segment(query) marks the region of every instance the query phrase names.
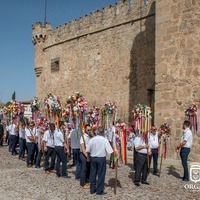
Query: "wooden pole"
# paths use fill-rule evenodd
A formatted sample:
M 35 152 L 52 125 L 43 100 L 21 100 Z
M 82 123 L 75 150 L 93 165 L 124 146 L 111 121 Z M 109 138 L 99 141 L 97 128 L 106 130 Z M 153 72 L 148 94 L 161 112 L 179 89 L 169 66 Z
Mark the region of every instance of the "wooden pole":
M 117 187 L 118 177 L 117 179 L 118 175 L 118 160 L 116 157 L 115 171 L 115 181 L 114 192 L 115 196 L 117 191 Z
M 161 174 L 162 163 L 163 159 L 163 153 L 162 151 L 161 158 L 160 167 L 159 174 L 159 178 Z

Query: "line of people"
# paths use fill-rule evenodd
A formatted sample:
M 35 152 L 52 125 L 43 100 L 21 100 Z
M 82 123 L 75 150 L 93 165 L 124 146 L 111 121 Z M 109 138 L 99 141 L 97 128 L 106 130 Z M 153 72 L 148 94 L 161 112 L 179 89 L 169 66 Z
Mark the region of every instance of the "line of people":
M 60 123 L 60 127 L 56 127 L 55 123 L 49 123 L 48 129 L 36 128 L 34 122 L 22 122 L 18 123 L 13 121 L 9 126 L 10 139 L 9 150 L 12 155 L 18 155 L 20 159 L 26 161 L 27 167 L 41 168 L 41 161 L 44 156 L 44 161 L 43 166 L 45 173 L 55 173 L 57 177 L 68 178 L 72 178 L 68 175 L 67 164 L 67 159 L 71 149 L 72 151 L 75 167 L 76 165 L 75 179 L 80 180 L 80 187 L 83 189 L 90 189 L 90 194 L 96 193 L 97 195 L 101 195 L 105 194 L 104 190 L 104 186 L 106 171 L 106 155 L 113 153 L 113 150 L 108 140 L 105 136 L 104 128 L 99 127 L 94 135 L 94 132 L 89 124 L 86 124 L 84 129 L 82 131 L 81 137 L 79 138 L 76 130 L 68 126 L 67 129 L 64 123 Z M 18 141 L 18 135 L 19 137 L 19 154 L 16 149 Z M 25 154 L 27 155 L 25 160 Z

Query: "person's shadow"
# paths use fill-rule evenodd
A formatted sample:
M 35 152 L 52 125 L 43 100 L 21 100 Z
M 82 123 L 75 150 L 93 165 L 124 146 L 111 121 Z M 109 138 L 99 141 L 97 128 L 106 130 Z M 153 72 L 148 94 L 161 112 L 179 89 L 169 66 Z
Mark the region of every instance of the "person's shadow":
M 152 111 L 152 116 L 154 119 L 154 115 L 155 91 L 155 23 L 155 1 L 150 6 L 148 14 L 146 18 L 137 22 L 135 22 L 131 25 L 135 26 L 135 32 L 137 29 L 138 33 L 134 39 L 130 53 L 130 72 L 129 79 L 130 83 L 129 90 L 129 121 L 132 117 L 132 112 L 133 106 L 139 103 L 149 105 Z
M 128 177 L 129 178 L 131 179 L 134 184 L 135 176 L 135 172 L 130 171 Z
M 122 186 L 119 180 L 117 180 L 117 184 L 116 184 L 116 179 L 115 178 L 110 178 L 112 179 L 109 179 L 108 183 L 109 184 L 105 183 L 105 186 L 108 187 L 114 188 L 115 187 L 115 183 L 117 186 L 117 187 L 122 188 Z
M 179 179 L 181 178 L 180 174 L 177 172 L 175 167 L 171 165 L 172 166 L 167 167 L 168 172 L 166 173 L 169 175 L 171 175 Z

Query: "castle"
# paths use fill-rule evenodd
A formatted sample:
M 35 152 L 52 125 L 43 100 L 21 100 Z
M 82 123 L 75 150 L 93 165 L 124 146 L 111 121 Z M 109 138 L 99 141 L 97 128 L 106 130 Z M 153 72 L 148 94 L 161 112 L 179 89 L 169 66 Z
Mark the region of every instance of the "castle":
M 200 43 L 200 15 L 199 10 L 200 4 L 200 0 L 148 0 L 148 4 L 144 4 L 144 0 L 122 0 L 115 5 L 111 5 L 75 20 L 62 25 L 56 28 L 52 28 L 49 22 L 44 25 L 36 22 L 33 26 L 33 43 L 35 47 L 35 72 L 37 77 L 36 84 L 36 94 L 42 100 L 49 92 L 59 96 L 64 103 L 67 97 L 76 91 L 81 91 L 87 99 L 89 105 L 102 105 L 108 101 L 116 101 L 120 111 L 120 117 L 126 121 L 130 121 L 131 115 L 131 111 L 134 105 L 140 103 L 150 105 L 153 111 L 153 117 L 154 123 L 158 126 L 164 122 L 170 123 L 172 130 L 172 142 L 171 147 L 180 141 L 182 130 L 182 123 L 185 116 L 184 112 L 191 103 L 196 103 L 200 109 L 200 51 L 199 47 Z M 193 161 L 200 161 L 200 138 L 194 134 L 194 144 L 190 159 Z M 176 153 L 172 152 L 172 157 L 176 157 Z

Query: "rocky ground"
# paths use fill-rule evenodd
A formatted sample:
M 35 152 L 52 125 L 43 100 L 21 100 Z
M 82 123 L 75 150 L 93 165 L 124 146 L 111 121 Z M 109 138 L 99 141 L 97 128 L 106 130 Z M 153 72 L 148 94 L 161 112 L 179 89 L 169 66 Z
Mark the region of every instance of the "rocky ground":
M 107 168 L 107 172 L 105 186 L 106 195 L 102 196 L 91 195 L 87 189 L 81 189 L 78 182 L 74 177 L 75 167 L 69 169 L 70 179 L 57 178 L 54 174 L 45 174 L 43 169 L 27 168 L 24 161 L 19 160 L 17 156 L 11 156 L 6 146 L 0 148 L 0 200 L 13 200 L 11 199 L 20 200 L 60 200 L 99 199 L 121 200 L 138 199 L 146 199 L 144 200 L 153 199 L 161 199 L 165 200 L 174 199 L 193 199 L 197 200 L 200 199 L 200 185 L 196 184 L 199 188 L 194 190 L 184 188 L 186 184 L 195 184 L 191 182 L 187 183 L 180 181 L 180 176 L 182 173 L 182 169 L 171 165 L 164 165 L 161 176 L 160 178 L 151 174 L 149 175 L 148 180 L 151 184 L 149 186 L 145 185 L 141 185 L 140 187 L 136 187 L 133 183 L 134 177 L 134 172 L 132 169 L 132 161 L 129 159 L 128 165 L 120 165 L 118 169 L 118 180 L 117 195 L 114 194 L 114 179 L 115 175 L 113 170 Z

